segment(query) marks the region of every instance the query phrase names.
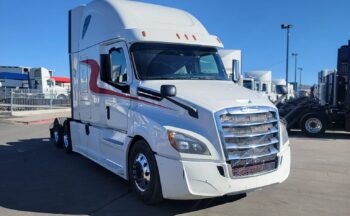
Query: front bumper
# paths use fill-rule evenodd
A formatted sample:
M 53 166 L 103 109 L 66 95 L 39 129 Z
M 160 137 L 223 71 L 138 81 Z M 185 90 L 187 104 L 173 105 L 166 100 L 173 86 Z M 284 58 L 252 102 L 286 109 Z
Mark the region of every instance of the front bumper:
M 229 176 L 230 165 L 223 163 L 196 161 L 179 161 L 156 155 L 162 188 L 163 197 L 170 199 L 198 199 L 221 196 L 231 194 L 236 194 L 258 189 L 265 186 L 283 182 L 289 176 L 290 168 L 290 148 L 289 146 L 278 154 L 279 158 L 279 165 L 277 169 L 271 172 L 251 177 L 234 178 L 234 179 Z M 218 167 L 223 167 L 224 175 L 220 174 Z

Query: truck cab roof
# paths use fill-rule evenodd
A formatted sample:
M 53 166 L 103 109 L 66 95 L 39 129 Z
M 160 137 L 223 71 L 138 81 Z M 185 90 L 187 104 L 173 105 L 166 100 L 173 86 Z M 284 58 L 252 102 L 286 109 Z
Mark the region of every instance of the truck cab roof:
M 122 39 L 129 43 L 142 41 L 170 43 L 176 43 L 198 45 L 217 47 L 223 47 L 222 43 L 216 36 L 210 35 L 203 25 L 194 17 L 190 14 L 182 10 L 146 3 L 122 0 L 95 0 L 88 4 L 76 7 L 70 11 L 70 27 L 71 31 L 70 36 L 70 53 L 76 52 L 102 42 L 115 39 Z

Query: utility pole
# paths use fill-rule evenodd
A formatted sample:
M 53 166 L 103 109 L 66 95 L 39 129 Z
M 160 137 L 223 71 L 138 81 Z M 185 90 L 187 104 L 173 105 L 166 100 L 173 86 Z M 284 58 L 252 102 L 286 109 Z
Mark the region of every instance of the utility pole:
M 288 85 L 289 81 L 288 77 L 289 73 L 288 75 L 289 63 L 289 48 L 290 32 L 290 28 L 291 28 L 294 26 L 290 24 L 282 24 L 281 27 L 283 29 L 287 29 L 287 41 L 286 58 L 286 86 L 288 90 Z
M 294 73 L 294 85 L 295 89 L 294 90 L 296 95 L 298 94 L 298 90 L 297 77 L 297 65 L 298 53 L 292 53 L 291 55 L 295 58 Z
M 299 72 L 299 83 L 298 94 L 300 97 L 301 93 L 300 95 L 301 89 L 301 83 L 302 77 L 301 79 L 302 75 L 303 68 L 301 67 L 298 68 Z

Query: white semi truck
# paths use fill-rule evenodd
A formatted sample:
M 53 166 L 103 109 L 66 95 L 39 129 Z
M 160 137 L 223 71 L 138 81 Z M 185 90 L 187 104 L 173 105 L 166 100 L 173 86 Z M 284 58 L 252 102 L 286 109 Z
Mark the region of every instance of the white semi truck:
M 276 94 L 277 99 L 283 96 L 282 91 L 285 88 L 286 84 L 286 80 L 284 79 L 275 79 L 273 80 L 272 81 L 272 92 Z M 294 89 L 293 85 L 289 83 L 288 84 L 286 99 L 290 99 L 295 98 Z
M 67 119 L 56 119 L 50 128 L 52 140 L 58 146 L 62 146 L 68 152 L 77 152 L 92 160 L 125 179 L 129 180 L 136 194 L 147 203 L 156 203 L 163 199 L 197 199 L 242 193 L 282 182 L 288 177 L 290 170 L 290 150 L 288 136 L 284 126 L 280 123 L 278 111 L 270 101 L 234 83 L 236 75 L 229 81 L 217 49 L 224 47 L 218 38 L 209 34 L 203 25 L 189 13 L 177 9 L 132 1 L 100 0 L 72 9 L 69 13 L 69 46 L 72 95 L 72 117 Z
M 273 90 L 272 79 L 272 71 L 264 70 L 255 70 L 253 71 L 248 71 L 245 73 L 245 77 L 243 82 L 243 86 L 252 90 L 254 90 L 262 94 L 262 95 L 267 97 L 270 101 L 275 102 L 276 102 L 277 98 L 275 93 L 271 90 Z

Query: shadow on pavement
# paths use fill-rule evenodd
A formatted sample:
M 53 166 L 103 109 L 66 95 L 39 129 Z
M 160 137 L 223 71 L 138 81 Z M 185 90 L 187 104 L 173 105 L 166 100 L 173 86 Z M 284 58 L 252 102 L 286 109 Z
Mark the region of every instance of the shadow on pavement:
M 293 131 L 289 131 L 288 134 L 290 137 L 301 138 L 308 138 L 313 139 L 317 138 L 324 139 L 350 139 L 350 133 L 348 132 L 329 131 L 325 131 L 327 132 L 323 135 L 319 137 L 309 137 L 303 134 L 302 131 L 296 130 L 291 130 Z
M 61 149 L 54 147 L 50 140 L 44 139 L 34 139 L 22 140 L 15 142 L 1 143 L 0 148 L 0 206 L 10 209 L 21 211 L 48 213 L 75 214 L 102 215 L 171 215 L 185 213 L 233 202 L 246 196 L 244 195 L 230 196 L 213 199 L 209 199 L 193 201 L 176 201 L 166 200 L 162 203 L 156 206 L 149 206 L 145 205 L 135 197 L 126 181 L 91 161 L 77 154 L 68 155 Z

